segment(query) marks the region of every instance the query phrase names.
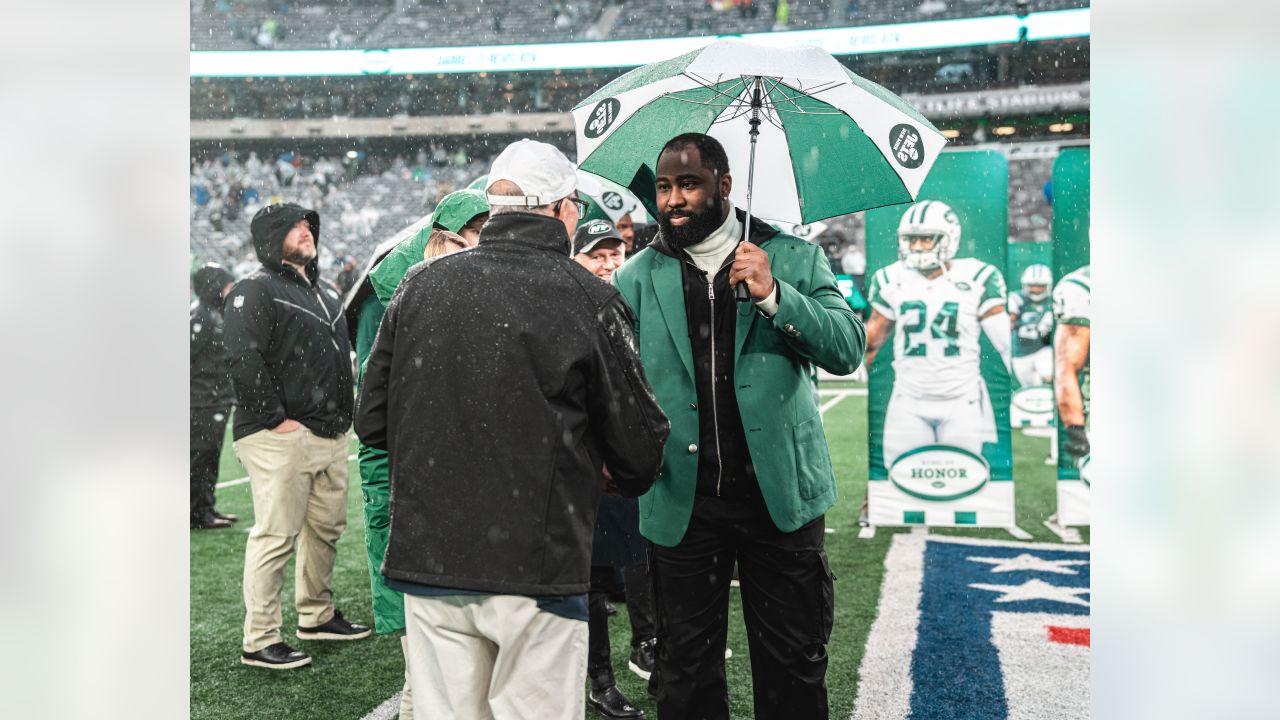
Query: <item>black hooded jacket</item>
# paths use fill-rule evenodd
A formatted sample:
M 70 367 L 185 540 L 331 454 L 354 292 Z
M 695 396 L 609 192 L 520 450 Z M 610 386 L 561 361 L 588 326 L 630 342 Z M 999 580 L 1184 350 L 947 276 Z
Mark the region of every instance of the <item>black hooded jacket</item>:
M 607 465 L 620 494 L 631 498 L 647 491 L 658 473 L 669 428 L 640 364 L 631 313 L 617 291 L 569 258 L 569 238 L 559 219 L 517 211 L 492 217 L 482 231 L 478 247 L 414 266 L 404 278 L 386 312 L 367 364 L 355 426 L 362 443 L 389 451 L 391 494 L 390 539 L 382 572 L 387 578 L 421 584 L 506 594 L 555 595 L 584 593 L 588 588 L 593 527 L 601 494 L 601 465 Z
M 234 280 L 233 276 L 219 264 L 208 263 L 197 270 L 193 276 L 193 287 L 197 300 L 191 307 L 190 318 L 190 407 L 228 409 L 234 402 L 234 393 L 227 367 L 223 336 L 222 289 Z
M 252 220 L 251 233 L 261 268 L 235 285 L 224 304 L 226 348 L 238 406 L 232 435 L 237 439 L 278 425 L 286 419 L 296 420 L 319 436 L 336 437 L 349 430 L 354 403 L 349 340 L 338 293 L 327 284 L 319 283 L 318 263 L 314 259 L 306 265 L 306 279 L 281 261 L 283 239 L 299 220 L 306 219 L 319 246 L 319 214 L 291 203 L 269 206 L 259 211 Z

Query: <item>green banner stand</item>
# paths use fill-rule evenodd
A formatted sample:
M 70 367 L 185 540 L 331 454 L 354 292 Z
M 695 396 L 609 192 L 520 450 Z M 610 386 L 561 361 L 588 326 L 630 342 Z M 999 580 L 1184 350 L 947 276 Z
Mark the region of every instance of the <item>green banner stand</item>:
M 1001 153 L 986 151 L 946 152 L 939 158 L 914 203 L 872 210 L 867 213 L 868 299 L 872 308 L 871 325 L 889 328 L 869 365 L 868 427 L 869 431 L 869 521 L 874 526 L 974 526 L 1012 528 L 1015 524 L 1009 411 L 1010 383 L 1006 366 L 980 324 L 979 316 L 1003 307 L 1006 300 L 1008 163 Z M 913 211 L 912 219 L 930 217 L 925 201 L 940 201 L 949 206 L 961 228 L 958 249 L 945 272 L 933 279 L 899 261 L 897 230 L 904 215 Z M 1004 332 L 1008 332 L 1007 316 L 1001 311 Z
M 1090 487 L 1088 426 L 1090 403 L 1090 367 L 1089 358 L 1091 290 L 1090 271 L 1090 152 L 1088 148 L 1071 148 L 1062 151 L 1053 168 L 1054 204 L 1053 234 L 1055 285 L 1053 295 L 1055 322 L 1055 393 L 1058 415 L 1058 523 L 1063 526 L 1090 525 Z

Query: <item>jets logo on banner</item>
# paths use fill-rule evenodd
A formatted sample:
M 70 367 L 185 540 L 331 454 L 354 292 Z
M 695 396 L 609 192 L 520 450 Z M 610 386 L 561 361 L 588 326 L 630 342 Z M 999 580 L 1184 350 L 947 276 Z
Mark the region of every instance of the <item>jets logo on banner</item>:
M 854 720 L 937 720 L 962 717 L 978 720 L 1005 720 L 1009 718 L 1083 718 L 1089 716 L 1090 564 L 1088 547 L 950 538 L 911 533 L 896 535 L 888 555 L 879 608 L 862 663 Z

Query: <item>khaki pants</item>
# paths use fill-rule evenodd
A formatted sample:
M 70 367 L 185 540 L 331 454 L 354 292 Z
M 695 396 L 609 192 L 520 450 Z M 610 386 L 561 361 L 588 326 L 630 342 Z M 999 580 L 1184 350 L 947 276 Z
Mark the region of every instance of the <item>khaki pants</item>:
M 345 528 L 348 479 L 348 440 L 345 434 L 335 439 L 319 437 L 303 426 L 288 434 L 263 430 L 234 442 L 235 453 L 249 473 L 256 521 L 246 543 L 243 589 L 246 611 L 242 650 L 252 653 L 282 640 L 281 631 L 282 618 L 280 597 L 286 564 L 297 547 L 298 559 L 295 571 L 295 597 L 299 626 L 320 626 L 332 618 L 331 582 L 336 554 L 336 543 Z
M 428 718 L 471 720 L 581 720 L 585 713 L 584 685 L 586 673 L 588 623 L 539 610 L 532 598 L 511 595 L 427 597 L 405 595 L 410 680 L 415 715 Z

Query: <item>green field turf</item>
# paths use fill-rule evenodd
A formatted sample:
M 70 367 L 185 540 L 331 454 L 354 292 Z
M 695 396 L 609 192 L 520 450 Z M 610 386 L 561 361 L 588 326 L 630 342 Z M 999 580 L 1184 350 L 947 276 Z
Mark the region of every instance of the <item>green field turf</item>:
M 345 643 L 295 641 L 291 562 L 283 596 L 285 640 L 314 656 L 312 667 L 278 673 L 239 664 L 242 614 L 241 581 L 245 535 L 252 522 L 252 504 L 248 483 L 218 490 L 218 509 L 242 516 L 235 529 L 190 533 L 191 616 L 190 643 L 191 718 L 214 720 L 249 718 L 359 720 L 403 686 L 403 664 L 398 638 L 381 636 Z M 838 482 L 839 501 L 827 516 L 827 548 L 836 581 L 836 621 L 831 641 L 828 680 L 832 719 L 851 716 L 865 639 L 874 621 L 885 557 L 893 531 L 881 528 L 872 540 L 858 540 L 857 513 L 866 484 L 866 396 L 844 398 L 825 415 L 825 423 Z M 352 621 L 371 623 L 369 580 L 364 548 L 361 501 L 356 463 L 352 460 L 347 529 L 339 543 L 334 580 L 335 603 Z M 1049 440 L 1013 433 L 1018 522 L 1039 541 L 1059 541 L 1041 523 L 1054 509 L 1054 468 L 1043 464 Z M 737 591 L 732 594 L 729 646 L 735 654 L 726 664 L 733 717 L 752 717 L 749 657 Z M 628 671 L 629 630 L 624 610 L 611 619 L 615 673 L 624 692 L 653 719 L 657 714 L 641 680 Z M 231 480 L 245 475 L 228 444 L 223 457 L 221 480 Z M 934 530 L 939 533 L 1011 539 L 1003 530 Z M 846 382 L 822 387 L 855 388 Z

